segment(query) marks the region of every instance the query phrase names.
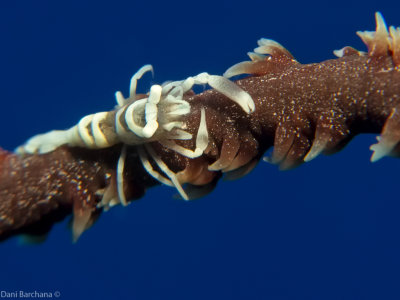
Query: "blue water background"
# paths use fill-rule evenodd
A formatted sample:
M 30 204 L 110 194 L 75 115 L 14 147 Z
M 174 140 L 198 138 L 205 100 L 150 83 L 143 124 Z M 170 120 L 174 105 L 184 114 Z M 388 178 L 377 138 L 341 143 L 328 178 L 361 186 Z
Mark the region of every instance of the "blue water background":
M 399 160 L 387 158 L 373 164 L 369 162 L 371 144 L 376 141 L 373 135 L 359 136 L 343 151 L 333 156 L 321 157 L 292 171 L 282 172 L 275 166 L 262 163 L 249 175 L 235 182 L 221 181 L 214 192 L 201 200 L 186 202 L 172 198 L 176 191 L 165 186 L 149 190 L 145 197 L 125 208 L 117 207 L 108 212 L 75 244 L 71 244 L 66 221 L 56 225 L 43 245 L 35 246 L 20 246 L 15 238 L 0 245 L 0 291 L 60 291 L 62 299 L 375 299 L 400 299 L 400 243 Z M 381 11 L 389 25 L 400 25 L 399 2 L 389 1 L 296 1 L 204 1 L 199 2 L 181 1 L 4 1 L 0 2 L 0 90 L 1 94 L 0 145 L 6 149 L 13 149 L 34 134 L 70 127 L 86 114 L 110 109 L 115 105 L 114 92 L 120 90 L 127 94 L 131 74 L 144 64 L 153 63 L 156 77 L 139 82 L 139 90 L 145 92 L 150 84 L 179 79 L 205 71 L 220 75 L 231 65 L 247 59 L 246 53 L 255 47 L 257 39 L 264 37 L 276 40 L 286 47 L 303 64 L 334 58 L 332 51 L 350 45 L 365 51 L 365 47 L 355 34 L 356 30 L 375 30 L 374 11 Z

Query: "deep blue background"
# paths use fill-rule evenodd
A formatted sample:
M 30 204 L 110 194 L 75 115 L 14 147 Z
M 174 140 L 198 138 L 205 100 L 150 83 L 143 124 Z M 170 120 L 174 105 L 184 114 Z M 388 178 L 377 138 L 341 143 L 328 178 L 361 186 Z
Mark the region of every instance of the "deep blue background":
M 345 150 L 331 157 L 321 157 L 292 171 L 282 172 L 263 162 L 248 176 L 236 182 L 221 182 L 214 192 L 201 200 L 186 202 L 173 199 L 174 190 L 166 187 L 151 188 L 144 198 L 125 208 L 118 207 L 108 212 L 75 244 L 71 244 L 66 222 L 56 225 L 43 245 L 35 246 L 20 246 L 15 238 L 0 245 L 0 290 L 51 291 L 59 290 L 63 299 L 400 299 L 400 222 L 399 181 L 400 161 L 388 157 L 371 165 L 369 145 L 375 142 L 375 136 L 369 135 L 356 138 Z M 300 62 L 307 63 L 333 58 L 332 50 L 348 45 L 366 50 L 354 31 L 375 29 L 373 12 L 381 10 L 388 24 L 400 25 L 399 4 L 389 1 L 330 1 L 289 3 L 285 1 L 205 1 L 196 2 L 155 1 L 91 1 L 0 1 L 0 146 L 12 150 L 32 135 L 54 129 L 64 129 L 74 124 L 84 115 L 113 108 L 115 90 L 127 92 L 131 75 L 144 64 L 151 63 L 155 69 L 154 83 L 181 79 L 204 71 L 221 75 L 230 65 L 247 59 L 246 52 L 251 52 L 260 36 L 275 39 L 288 48 Z M 145 80 L 138 88 L 145 92 L 149 85 Z

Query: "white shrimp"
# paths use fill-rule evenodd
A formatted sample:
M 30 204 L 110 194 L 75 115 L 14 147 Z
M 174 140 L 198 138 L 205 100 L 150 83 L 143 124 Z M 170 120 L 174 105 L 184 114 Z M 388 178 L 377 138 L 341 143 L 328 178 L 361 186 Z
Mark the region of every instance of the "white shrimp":
M 175 186 L 184 199 L 189 199 L 175 175 L 154 151 L 149 143 L 155 141 L 159 142 L 164 146 L 186 157 L 195 158 L 202 155 L 208 144 L 208 134 L 206 120 L 205 109 L 201 108 L 200 122 L 196 138 L 196 146 L 194 150 L 187 149 L 175 143 L 174 140 L 188 140 L 193 138 L 191 133 L 187 132 L 184 117 L 190 113 L 191 109 L 190 104 L 184 99 L 184 95 L 196 84 L 207 84 L 237 103 L 247 113 L 251 113 L 256 109 L 251 96 L 225 77 L 204 73 L 179 81 L 171 82 L 164 85 L 152 85 L 148 94 L 143 98 L 137 99 L 136 91 L 137 81 L 147 72 L 153 72 L 152 65 L 145 65 L 134 74 L 130 82 L 129 97 L 125 98 L 120 91 L 115 93 L 117 104 L 116 109 L 106 112 L 100 112 L 83 117 L 76 125 L 66 130 L 55 130 L 47 133 L 34 136 L 16 150 L 18 154 L 48 153 L 63 145 L 96 149 L 107 148 L 120 143 L 123 145 L 116 172 L 117 182 L 117 199 L 108 196 L 101 203 L 105 207 L 111 203 L 127 204 L 123 189 L 123 175 L 127 145 L 137 145 L 140 158 L 144 167 L 149 174 L 164 184 Z M 153 170 L 149 161 L 148 154 L 153 159 L 159 168 L 168 178 Z

